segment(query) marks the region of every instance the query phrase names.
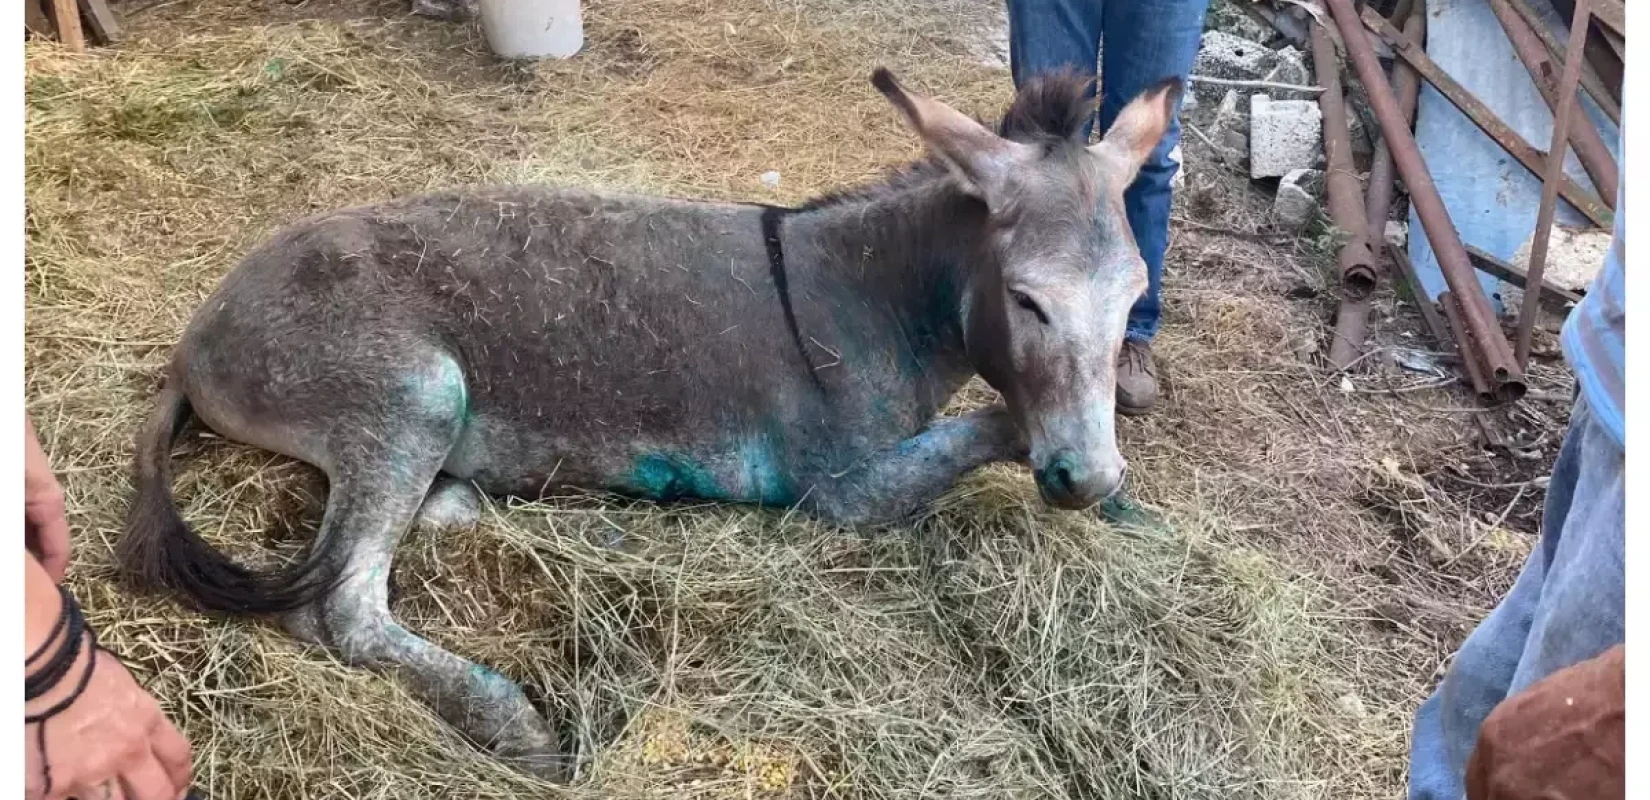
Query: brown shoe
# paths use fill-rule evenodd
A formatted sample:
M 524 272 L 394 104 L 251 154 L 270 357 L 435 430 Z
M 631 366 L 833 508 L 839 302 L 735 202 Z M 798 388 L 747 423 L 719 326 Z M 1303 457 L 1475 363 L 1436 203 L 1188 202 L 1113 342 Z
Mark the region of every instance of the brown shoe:
M 1118 412 L 1128 416 L 1144 415 L 1152 410 L 1158 396 L 1158 382 L 1149 343 L 1126 339 L 1120 350 L 1117 363 L 1116 388 L 1116 404 Z

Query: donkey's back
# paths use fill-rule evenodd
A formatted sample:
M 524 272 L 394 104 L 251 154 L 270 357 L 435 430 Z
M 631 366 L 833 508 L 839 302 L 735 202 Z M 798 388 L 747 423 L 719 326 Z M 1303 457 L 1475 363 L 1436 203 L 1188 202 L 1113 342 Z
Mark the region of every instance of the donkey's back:
M 173 365 L 196 413 L 220 432 L 324 466 L 350 431 L 379 431 L 405 414 L 459 412 L 457 439 L 442 465 L 445 473 L 498 493 L 531 494 L 559 484 L 611 489 L 659 499 L 681 496 L 789 503 L 804 453 L 786 443 L 788 420 L 823 416 L 774 288 L 762 228 L 762 208 L 525 187 L 426 196 L 310 218 L 281 233 L 246 259 L 192 322 Z

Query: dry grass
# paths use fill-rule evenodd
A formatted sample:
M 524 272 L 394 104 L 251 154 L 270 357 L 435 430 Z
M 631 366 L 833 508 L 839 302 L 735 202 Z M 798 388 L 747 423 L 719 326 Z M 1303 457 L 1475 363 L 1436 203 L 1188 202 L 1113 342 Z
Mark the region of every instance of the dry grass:
M 899 530 L 849 531 L 741 508 L 668 508 L 596 498 L 494 506 L 477 532 L 411 539 L 397 568 L 395 610 L 412 627 L 531 686 L 548 707 L 565 709 L 587 760 L 570 796 L 1387 797 L 1402 780 L 1407 718 L 1440 658 L 1503 586 L 1526 548 L 1538 491 L 1485 490 L 1505 469 L 1470 445 L 1456 394 L 1405 390 L 1415 379 L 1371 361 L 1349 394 L 1317 366 L 1305 343 L 1322 340 L 1327 298 L 1318 254 L 1252 236 L 1265 203 L 1211 167 L 1193 176 L 1181 210 L 1199 223 L 1176 234 L 1162 346 L 1170 391 L 1162 414 L 1124 426 L 1140 492 L 1166 523 L 1130 530 L 1040 507 L 1023 471 L 997 467 L 968 479 L 921 523 Z M 125 510 L 130 452 L 171 341 L 235 257 L 282 224 L 311 211 L 437 187 L 529 180 L 712 197 L 789 201 L 866 178 L 916 150 L 865 78 L 876 63 L 973 112 L 990 113 L 1008 96 L 1007 76 L 977 57 L 996 6 L 967 0 L 898 7 L 845 0 L 614 0 L 587 6 L 588 51 L 573 61 L 527 67 L 492 64 L 473 29 L 405 18 L 401 2 L 200 0 L 133 17 L 134 38 L 117 50 L 75 58 L 38 43 L 27 48 L 27 402 L 68 491 L 79 542 L 72 580 L 107 640 L 131 659 L 197 744 L 200 782 L 212 797 L 517 797 L 552 791 L 481 757 L 386 677 L 346 667 L 264 625 L 186 614 L 166 598 L 133 596 L 113 583 L 108 554 Z M 297 548 L 315 529 L 324 487 L 306 466 L 201 437 L 180 453 L 177 488 L 192 524 L 241 555 Z M 1402 308 L 1387 300 L 1376 330 L 1402 343 Z M 1560 423 L 1531 409 L 1521 417 L 1532 438 Z M 777 192 L 758 182 L 767 169 L 783 175 Z

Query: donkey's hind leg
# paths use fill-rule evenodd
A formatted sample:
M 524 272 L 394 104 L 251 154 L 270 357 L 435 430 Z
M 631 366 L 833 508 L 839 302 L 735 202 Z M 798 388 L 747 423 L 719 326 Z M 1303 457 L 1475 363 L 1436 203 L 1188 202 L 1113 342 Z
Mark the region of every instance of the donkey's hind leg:
M 415 521 L 448 447 L 415 447 L 395 448 L 372 459 L 371 467 L 359 463 L 341 471 L 331 490 L 322 533 L 343 538 L 341 580 L 325 601 L 324 624 L 330 641 L 347 662 L 387 667 L 397 674 L 411 691 L 475 743 L 528 772 L 551 780 L 566 777 L 565 762 L 552 727 L 533 708 L 519 686 L 500 674 L 458 656 L 407 630 L 393 618 L 388 605 L 388 579 L 395 549 Z M 421 443 L 429 443 L 428 437 L 414 436 Z
M 928 428 L 851 471 L 814 487 L 810 501 L 815 511 L 828 519 L 848 524 L 868 524 L 893 521 L 935 500 L 967 472 L 988 463 L 1025 458 L 1027 445 L 1005 408 L 996 405 L 957 417 L 937 419 Z
M 444 476 L 437 479 L 421 505 L 413 529 L 430 533 L 435 533 L 472 528 L 480 523 L 481 499 L 476 489 L 468 482 Z M 324 624 L 324 609 L 321 603 L 314 603 L 281 615 L 281 624 L 289 634 L 303 641 L 326 647 L 334 646 Z

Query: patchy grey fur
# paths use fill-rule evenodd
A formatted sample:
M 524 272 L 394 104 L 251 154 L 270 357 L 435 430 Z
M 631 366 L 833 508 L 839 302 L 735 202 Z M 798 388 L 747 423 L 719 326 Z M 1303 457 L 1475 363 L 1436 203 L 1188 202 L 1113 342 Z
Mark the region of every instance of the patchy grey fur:
M 1124 475 L 1113 432 L 1113 365 L 1128 311 L 1146 278 L 1123 215 L 1121 194 L 1165 124 L 1178 85 L 1144 94 L 1098 146 L 1078 141 L 1084 85 L 1070 76 L 1052 76 L 1021 91 L 998 136 L 936 102 L 908 94 L 883 71 L 875 80 L 936 154 L 884 183 L 789 210 L 526 186 L 440 193 L 320 214 L 291 226 L 248 255 L 195 314 L 170 362 L 168 381 L 138 455 L 138 494 L 121 548 L 124 566 L 140 580 L 177 589 L 208 610 L 281 615 L 294 635 L 334 647 L 348 662 L 389 666 L 470 739 L 542 776 L 566 776 L 554 726 L 535 713 L 517 684 L 406 631 L 389 614 L 387 581 L 394 550 L 411 526 L 470 526 L 479 512 L 474 491 L 534 497 L 561 487 L 599 488 L 660 500 L 698 498 L 801 508 L 847 524 L 890 520 L 921 507 L 980 464 L 1030 458 L 1045 496 L 1062 507 L 1084 507 L 1116 490 Z M 271 574 L 251 573 L 210 548 L 183 524 L 170 494 L 169 447 L 191 412 L 222 435 L 314 464 L 331 486 L 321 530 L 305 561 Z M 1007 404 L 944 420 L 935 414 L 977 372 L 1002 391 Z

